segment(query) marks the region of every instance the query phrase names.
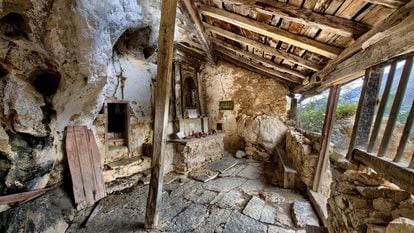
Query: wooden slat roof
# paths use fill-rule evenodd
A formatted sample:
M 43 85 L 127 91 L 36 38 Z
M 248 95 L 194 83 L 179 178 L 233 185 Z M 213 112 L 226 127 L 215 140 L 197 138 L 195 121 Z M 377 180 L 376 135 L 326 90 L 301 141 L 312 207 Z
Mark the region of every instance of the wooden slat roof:
M 353 44 L 356 40 L 378 24 L 387 19 L 392 13 L 405 4 L 408 0 L 283 0 L 279 1 L 273 0 L 181 0 L 177 16 L 177 24 L 179 35 L 176 40 L 205 54 L 205 57 L 211 57 L 226 60 L 243 60 L 242 64 L 247 64 L 267 73 L 277 74 L 275 78 L 288 82 L 298 90 L 307 85 L 316 74 L 341 54 L 343 50 Z M 190 10 L 194 10 L 198 14 L 192 14 Z M 198 20 L 198 24 L 193 22 Z

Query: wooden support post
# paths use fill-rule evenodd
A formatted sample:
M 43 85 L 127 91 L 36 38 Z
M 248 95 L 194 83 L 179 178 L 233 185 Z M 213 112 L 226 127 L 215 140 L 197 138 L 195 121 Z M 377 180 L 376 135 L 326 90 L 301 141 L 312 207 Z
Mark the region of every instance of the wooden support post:
M 151 164 L 151 176 L 148 199 L 146 208 L 145 225 L 146 228 L 154 228 L 158 226 L 159 218 L 159 211 L 161 203 L 164 167 L 164 161 L 166 138 L 166 130 L 168 122 L 169 100 L 171 85 L 172 72 L 173 52 L 173 44 L 175 21 L 176 16 L 177 0 L 163 0 L 161 10 L 161 19 L 159 33 L 158 64 L 155 97 L 155 111 L 153 145 L 153 154 Z
M 408 115 L 406 123 L 404 128 L 403 133 L 400 140 L 399 146 L 397 150 L 396 157 L 394 158 L 394 162 L 400 162 L 403 156 L 406 145 L 410 134 L 414 119 L 414 101 L 413 101 L 409 115 Z
M 406 60 L 403 71 L 397 90 L 392 106 L 388 120 L 380 146 L 378 153 L 378 157 L 383 157 L 387 151 L 390 140 L 395 126 L 401 105 L 405 94 L 407 85 L 411 72 L 413 64 L 413 57 L 411 54 Z
M 289 118 L 292 120 L 296 121 L 297 113 L 297 108 L 298 102 L 294 95 L 292 95 L 290 96 L 291 102 L 290 110 L 289 114 Z
M 389 97 L 389 93 L 391 89 L 395 75 L 396 65 L 397 62 L 393 62 L 391 66 L 390 71 L 388 75 L 386 86 L 385 86 L 383 95 L 377 112 L 376 117 L 373 128 L 371 134 L 367 149 L 367 152 L 371 153 L 373 149 L 377 140 L 377 139 L 382 122 L 383 117 L 386 105 L 388 101 Z
M 347 158 L 350 158 L 351 151 L 355 148 L 366 148 L 368 141 L 372 123 L 375 112 L 375 108 L 377 101 L 380 86 L 381 70 L 383 70 L 379 67 L 374 67 L 366 70 L 365 75 L 364 83 L 362 89 L 361 94 L 358 105 L 358 109 L 355 117 L 355 121 L 349 146 Z
M 320 184 L 323 177 L 321 176 L 325 173 L 329 159 L 329 155 L 328 148 L 330 144 L 330 140 L 334 123 L 335 121 L 336 110 L 340 92 L 340 86 L 336 85 L 331 87 L 328 100 L 323 129 L 322 134 L 322 143 L 319 156 L 317 168 L 315 174 L 312 190 L 318 192 L 320 188 Z
M 414 151 L 413 154 L 411 156 L 411 160 L 409 166 L 410 169 L 414 169 Z
M 174 64 L 174 89 L 175 109 L 175 116 L 177 119 L 181 119 L 183 115 L 182 114 L 181 94 L 181 62 L 177 61 L 175 61 Z

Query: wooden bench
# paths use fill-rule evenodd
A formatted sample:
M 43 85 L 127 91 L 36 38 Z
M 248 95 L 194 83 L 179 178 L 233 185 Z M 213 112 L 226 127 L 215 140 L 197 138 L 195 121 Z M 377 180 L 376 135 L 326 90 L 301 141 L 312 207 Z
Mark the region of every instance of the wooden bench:
M 293 167 L 291 164 L 290 160 L 287 157 L 285 152 L 282 148 L 278 147 L 276 147 L 276 154 L 278 155 L 279 161 L 279 167 L 283 172 L 283 187 L 291 189 L 294 188 L 295 182 L 295 177 L 297 173 L 297 172 Z

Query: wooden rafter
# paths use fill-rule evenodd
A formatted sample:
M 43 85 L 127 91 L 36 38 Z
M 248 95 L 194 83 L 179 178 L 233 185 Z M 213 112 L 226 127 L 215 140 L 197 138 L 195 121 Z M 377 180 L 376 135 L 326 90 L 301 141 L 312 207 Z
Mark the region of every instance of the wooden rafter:
M 183 53 L 191 57 L 195 58 L 199 60 L 204 61 L 206 57 L 205 56 L 202 51 L 199 50 L 185 45 L 186 44 L 180 43 L 175 43 L 175 48 L 182 52 Z
M 280 80 L 284 80 L 289 82 L 292 83 L 300 84 L 301 82 L 300 78 L 290 76 L 287 74 L 285 74 L 274 69 L 259 65 L 256 63 L 251 61 L 246 58 L 242 58 L 238 55 L 234 54 L 233 52 L 226 49 L 222 47 L 218 48 L 216 48 L 217 51 L 238 61 L 251 67 L 253 67 L 257 69 L 267 73 Z
M 241 62 L 235 58 L 238 58 L 233 55 L 231 56 L 221 53 L 220 51 L 216 51 L 219 53 L 221 59 L 230 63 L 236 66 L 241 66 L 241 64 L 243 68 L 255 73 L 259 74 L 265 77 L 272 79 L 274 79 L 285 85 L 291 89 L 295 87 L 296 85 L 283 79 L 277 77 L 270 73 L 269 74 L 267 70 L 258 69 L 253 63 L 249 63 L 247 60 L 243 62 Z
M 215 45 L 234 52 L 248 58 L 261 63 L 272 68 L 278 72 L 281 72 L 280 75 L 284 75 L 288 80 L 297 83 L 302 83 L 302 79 L 303 79 L 307 76 L 305 76 L 299 72 L 275 63 L 269 60 L 251 53 L 247 51 L 244 51 L 237 47 L 226 43 L 220 40 L 213 38 L 211 40 Z
M 231 40 L 241 43 L 250 47 L 255 47 L 253 48 L 259 49 L 265 52 L 287 60 L 298 65 L 302 66 L 314 71 L 318 71 L 323 68 L 321 65 L 305 59 L 299 56 L 286 52 L 282 50 L 278 50 L 268 45 L 249 39 L 245 37 L 232 32 L 227 31 L 221 28 L 205 23 L 204 26 L 207 30 L 213 33 L 224 37 Z
M 355 41 L 352 45 L 347 48 L 335 59 L 331 61 L 320 71 L 312 76 L 317 77 L 323 81 L 318 89 L 320 91 L 330 86 L 338 83 L 342 83 L 356 77 L 367 68 L 381 63 L 401 54 L 409 52 L 414 50 L 414 1 L 411 1 L 396 11 L 385 20 L 363 35 Z M 314 85 L 312 82 L 308 85 Z
M 214 54 L 214 53 L 211 48 L 209 42 L 206 37 L 205 34 L 204 30 L 203 25 L 191 0 L 182 0 L 183 3 L 189 15 L 194 23 L 194 26 L 197 32 L 197 34 L 199 38 L 204 50 L 207 55 L 208 59 L 213 62 L 215 61 Z
M 199 9 L 201 13 L 207 16 L 212 17 L 225 22 L 238 26 L 247 30 L 255 32 L 287 43 L 310 51 L 321 55 L 330 58 L 336 58 L 343 50 L 340 48 L 317 41 L 304 36 L 297 35 L 276 27 L 263 23 L 257 21 L 252 19 L 217 8 L 205 5 L 201 5 Z
M 315 27 L 324 31 L 351 38 L 356 39 L 360 36 L 372 28 L 369 25 L 362 23 L 339 17 L 315 12 L 309 9 L 301 8 L 285 3 L 280 2 L 276 1 L 266 0 L 258 0 L 253 6 L 257 11 L 268 14 L 277 15 L 289 21 L 302 24 L 308 26 Z
M 390 8 L 396 9 L 402 6 L 408 2 L 407 0 L 364 0 L 364 1 L 379 5 L 381 5 Z

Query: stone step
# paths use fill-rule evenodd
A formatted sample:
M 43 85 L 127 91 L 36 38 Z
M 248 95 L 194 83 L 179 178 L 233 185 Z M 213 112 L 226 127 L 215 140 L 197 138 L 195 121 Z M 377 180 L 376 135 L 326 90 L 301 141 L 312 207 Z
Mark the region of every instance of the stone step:
M 103 171 L 104 181 L 106 183 L 113 181 L 119 178 L 128 177 L 138 173 L 143 172 L 151 168 L 151 159 L 148 157 L 140 156 L 138 157 L 125 158 L 108 164 L 106 165 L 107 169 Z
M 108 150 L 105 157 L 104 162 L 104 164 L 108 164 L 112 162 L 113 162 L 129 157 L 128 147 L 124 146 L 108 146 Z
M 135 185 L 144 178 L 143 174 L 139 173 L 129 177 L 121 178 L 115 180 L 106 184 L 106 193 L 109 194 L 127 189 L 132 187 Z
M 108 142 L 108 146 L 126 146 L 125 144 L 126 140 L 122 138 L 118 139 L 109 139 Z

